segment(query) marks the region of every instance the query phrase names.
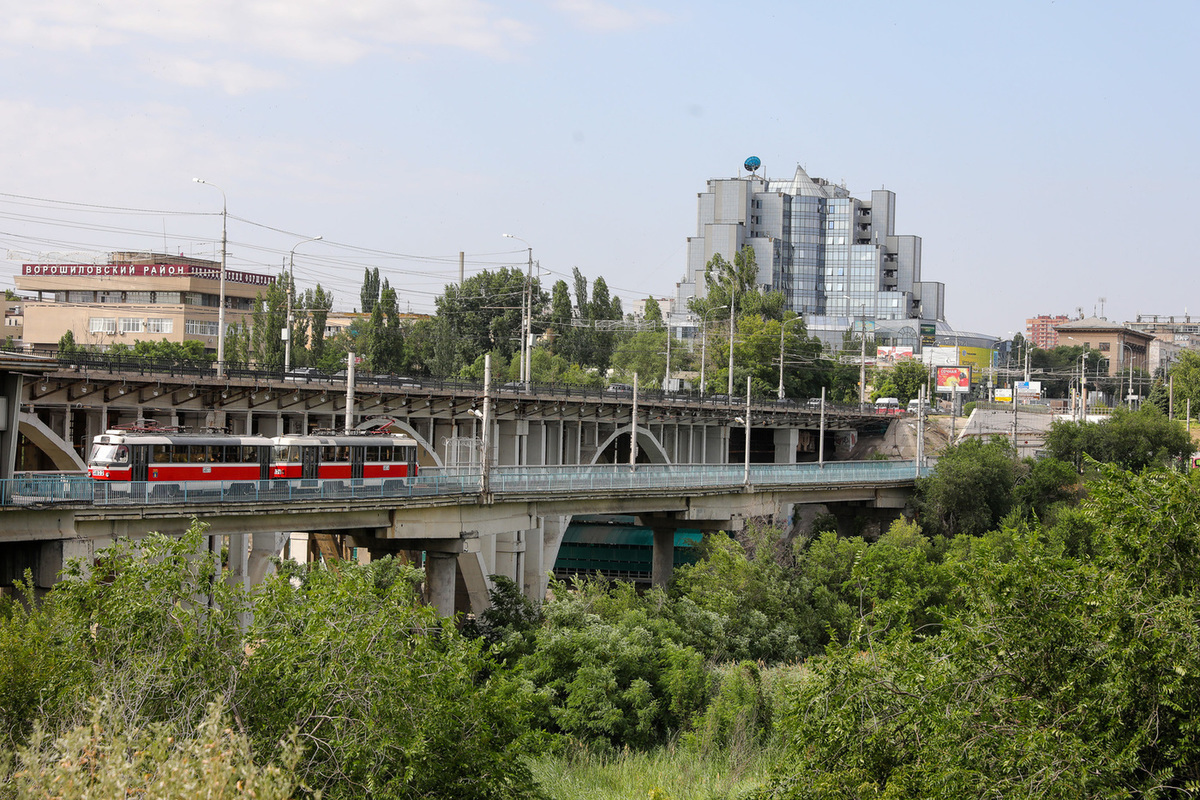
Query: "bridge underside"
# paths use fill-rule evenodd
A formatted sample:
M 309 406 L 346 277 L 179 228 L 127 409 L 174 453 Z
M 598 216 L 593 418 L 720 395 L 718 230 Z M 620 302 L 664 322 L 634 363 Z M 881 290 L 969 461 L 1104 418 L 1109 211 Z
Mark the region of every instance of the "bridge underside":
M 358 502 L 338 506 L 310 501 L 258 506 L 219 504 L 187 507 L 15 509 L 4 512 L 4 546 L 0 548 L 0 583 L 10 584 L 28 568 L 40 588 L 50 587 L 69 558 L 91 562 L 97 550 L 121 538 L 138 539 L 152 532 L 179 536 L 197 519 L 204 520 L 210 536 L 229 537 L 230 553 L 248 553 L 240 566 L 231 555 L 231 568 L 247 576 L 250 564 L 263 564 L 290 542 L 316 542 L 326 536 L 371 555 L 402 554 L 416 564 L 424 552 L 429 599 L 446 613 L 484 611 L 496 574 L 520 584 L 528 597 L 541 602 L 568 524 L 573 514 L 634 516 L 655 531 L 655 583 L 669 579 L 674 532 L 677 528 L 737 532 L 752 518 L 785 519 L 794 504 L 819 504 L 857 517 L 869 513 L 896 515 L 908 495 L 908 487 L 860 485 L 762 489 L 733 492 L 658 493 L 640 496 L 580 493 L 534 500 L 493 497 L 486 505 L 475 498 L 459 498 L 456 503 L 433 499 L 400 507 Z M 465 589 L 465 598 L 456 599 L 456 586 Z M 327 559 L 332 551 L 320 550 Z

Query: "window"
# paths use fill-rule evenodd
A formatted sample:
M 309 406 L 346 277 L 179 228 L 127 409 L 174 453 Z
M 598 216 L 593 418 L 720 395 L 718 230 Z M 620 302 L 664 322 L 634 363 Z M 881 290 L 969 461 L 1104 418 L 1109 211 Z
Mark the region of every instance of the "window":
M 185 334 L 204 336 L 216 336 L 218 331 L 218 324 L 216 321 L 194 320 L 185 320 Z
M 143 319 L 139 318 L 120 318 L 118 326 L 118 330 L 122 333 L 138 333 L 142 332 Z
M 165 334 L 173 333 L 173 324 L 174 320 L 169 318 L 151 318 L 146 320 L 146 332 L 150 333 Z
M 1110 342 L 1098 342 L 1098 350 L 1102 352 L 1108 352 L 1110 349 Z
M 89 319 L 89 333 L 116 334 L 116 318 L 97 318 L 93 317 Z

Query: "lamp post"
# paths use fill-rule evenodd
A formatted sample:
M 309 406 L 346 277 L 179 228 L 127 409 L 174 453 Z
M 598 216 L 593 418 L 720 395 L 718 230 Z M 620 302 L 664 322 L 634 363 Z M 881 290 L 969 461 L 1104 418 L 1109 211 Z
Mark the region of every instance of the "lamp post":
M 323 236 L 319 235 L 303 240 L 292 247 L 289 256 L 289 276 L 288 280 L 286 326 L 284 332 L 285 349 L 284 358 L 284 372 L 285 378 L 290 371 L 293 316 L 294 272 L 294 255 L 296 248 L 305 243 L 322 240 Z
M 1127 363 L 1127 367 L 1129 375 L 1128 384 L 1128 390 L 1126 400 L 1127 408 L 1132 409 L 1133 375 L 1133 365 L 1134 351 L 1130 344 L 1122 342 L 1123 352 L 1126 348 L 1129 352 L 1129 359 Z
M 781 323 L 779 359 L 779 370 L 778 397 L 779 401 L 785 399 L 784 382 L 784 341 L 785 343 L 784 333 L 787 325 L 803 319 L 801 315 L 792 319 L 783 321 Z
M 528 391 L 531 377 L 531 349 L 528 344 L 531 333 L 531 303 L 532 259 L 532 245 L 522 238 L 504 232 L 503 237 L 523 242 L 527 245 L 528 259 L 528 265 L 523 304 L 523 311 L 521 345 L 521 373 L 520 378 L 524 385 L 525 390 Z
M 732 398 L 734 357 L 733 351 L 735 334 L 734 324 L 735 320 L 735 301 L 732 284 L 730 294 L 731 294 L 729 307 L 730 313 L 729 357 L 728 362 L 728 378 L 727 397 Z
M 706 345 L 707 340 L 706 331 L 707 317 L 710 312 L 726 309 L 725 305 L 710 308 L 702 317 L 701 335 L 702 339 L 701 369 L 700 380 L 700 394 L 702 398 L 705 393 L 705 379 Z
M 225 312 L 226 302 L 225 289 L 227 234 L 227 198 L 224 190 L 214 184 L 197 177 L 194 182 L 211 186 L 221 192 L 223 201 L 222 210 L 222 224 L 221 257 L 219 276 L 219 292 L 217 366 L 217 377 L 223 377 L 225 373 Z

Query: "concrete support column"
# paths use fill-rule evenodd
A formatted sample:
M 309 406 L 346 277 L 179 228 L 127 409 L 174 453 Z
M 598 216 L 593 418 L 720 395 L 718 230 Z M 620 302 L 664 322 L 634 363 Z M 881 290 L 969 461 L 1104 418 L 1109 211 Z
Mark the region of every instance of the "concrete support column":
M 249 555 L 247 576 L 250 587 L 260 585 L 268 575 L 273 574 L 275 569 L 271 559 L 279 557 L 288 538 L 286 533 L 269 532 L 269 533 L 252 533 L 251 551 Z
M 548 522 L 547 518 L 539 518 L 540 526 L 526 532 L 520 582 L 524 596 L 536 604 L 540 604 L 545 597 L 546 583 L 545 573 L 550 569 L 544 565 Z
M 796 464 L 796 454 L 799 442 L 799 431 L 795 429 L 775 429 L 774 434 L 774 464 Z
M 673 573 L 675 528 L 653 528 L 652 586 L 665 588 Z
M 442 617 L 453 617 L 455 613 L 455 589 L 457 558 L 454 554 L 428 551 L 426 562 L 426 588 L 427 602 L 436 609 Z

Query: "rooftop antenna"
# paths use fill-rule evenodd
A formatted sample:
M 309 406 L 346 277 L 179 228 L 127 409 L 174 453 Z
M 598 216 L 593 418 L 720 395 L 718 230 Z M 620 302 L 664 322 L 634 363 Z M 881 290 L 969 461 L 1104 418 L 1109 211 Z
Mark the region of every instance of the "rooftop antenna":
M 1099 302 L 1100 308 L 1099 317 L 1103 319 L 1104 318 L 1104 306 L 1106 302 L 1106 297 L 1099 297 Z

